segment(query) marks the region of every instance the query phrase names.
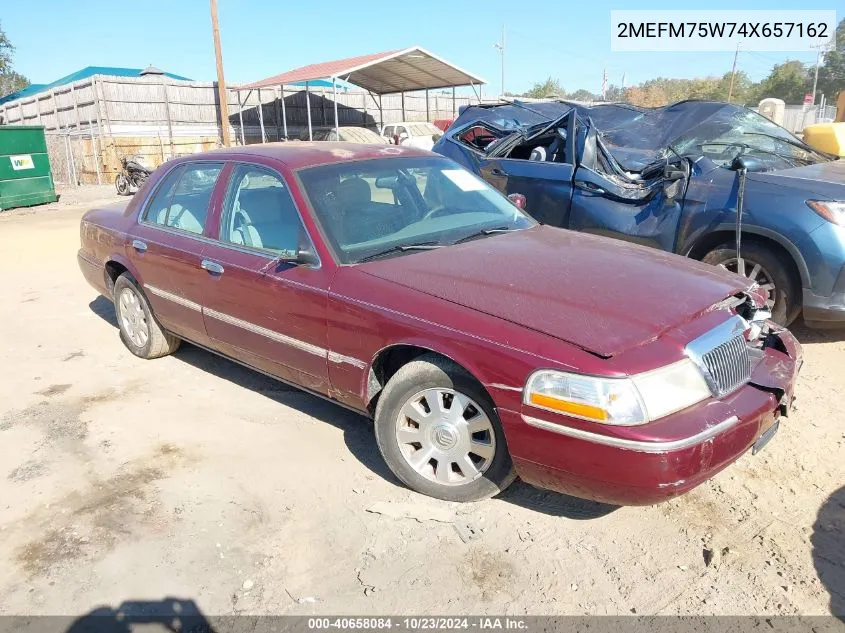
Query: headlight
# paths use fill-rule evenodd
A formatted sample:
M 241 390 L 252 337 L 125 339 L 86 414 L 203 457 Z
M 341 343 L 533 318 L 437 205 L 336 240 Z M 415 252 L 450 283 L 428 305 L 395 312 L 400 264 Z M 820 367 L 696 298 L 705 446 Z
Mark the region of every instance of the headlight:
M 685 359 L 671 365 L 625 378 L 601 378 L 551 370 L 536 371 L 529 379 L 524 389 L 524 402 L 529 405 L 575 417 L 605 424 L 628 426 L 644 424 L 681 410 L 710 397 L 711 393 L 701 373 L 691 360 Z
M 845 201 L 831 201 L 809 200 L 805 203 L 819 215 L 830 222 L 841 226 L 845 226 Z

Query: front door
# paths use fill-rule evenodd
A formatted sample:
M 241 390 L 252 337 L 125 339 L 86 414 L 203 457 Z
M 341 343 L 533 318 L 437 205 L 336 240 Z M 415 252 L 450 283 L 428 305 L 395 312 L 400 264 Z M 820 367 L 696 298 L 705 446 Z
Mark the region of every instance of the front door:
M 205 235 L 206 223 L 218 178 L 223 167 L 222 162 L 197 162 L 179 165 L 163 178 L 140 217 L 140 221 L 133 229 L 127 249 L 129 258 L 135 266 L 142 287 L 157 318 L 168 331 L 200 344 L 208 344 L 201 311 L 202 272 L 200 268 L 201 252 L 208 240 Z
M 234 164 L 215 233 L 216 239 L 203 250 L 202 302 L 205 327 L 214 348 L 225 354 L 285 380 L 322 393 L 328 393 L 326 326 L 327 277 L 320 267 L 280 261 L 279 256 L 294 256 L 299 246 L 307 246 L 310 241 L 284 179 L 274 170 L 251 164 Z
M 669 251 L 674 251 L 684 194 L 688 177 L 681 178 L 673 183 L 665 183 L 662 177 L 657 177 L 649 184 L 645 183 L 640 187 L 633 185 L 623 187 L 599 172 L 581 165 L 576 171 L 569 229 L 607 236 Z M 667 186 L 673 186 L 678 194 L 671 198 L 666 195 Z

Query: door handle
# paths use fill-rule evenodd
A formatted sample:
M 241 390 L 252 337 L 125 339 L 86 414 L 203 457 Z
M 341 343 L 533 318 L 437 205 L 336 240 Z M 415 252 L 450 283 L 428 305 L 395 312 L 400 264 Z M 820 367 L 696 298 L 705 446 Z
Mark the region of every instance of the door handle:
M 599 195 L 605 194 L 606 193 L 604 189 L 592 182 L 588 181 L 575 181 L 575 186 L 583 190 Z
M 134 249 L 139 252 L 143 252 L 147 251 L 148 247 L 146 243 L 142 241 L 137 239 L 133 239 L 131 244 Z
M 217 275 L 221 275 L 224 271 L 224 267 L 220 264 L 216 262 L 209 260 L 204 259 L 201 263 L 201 268 L 205 269 L 210 273 Z

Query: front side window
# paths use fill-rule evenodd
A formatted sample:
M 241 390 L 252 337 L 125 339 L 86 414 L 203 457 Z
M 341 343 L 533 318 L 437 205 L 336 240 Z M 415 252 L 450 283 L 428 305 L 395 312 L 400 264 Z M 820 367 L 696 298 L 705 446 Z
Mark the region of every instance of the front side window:
M 149 222 L 192 233 L 199 234 L 203 232 L 212 196 L 217 179 L 223 167 L 222 163 L 204 163 L 189 163 L 172 170 L 163 180 L 147 209 L 145 219 Z
M 395 247 L 402 253 L 401 247 L 420 245 L 444 245 L 475 236 L 495 232 L 527 228 L 536 224 L 489 185 L 453 162 L 442 158 L 415 157 L 383 159 L 339 163 L 305 169 L 299 172 L 305 192 L 330 243 L 341 263 L 355 263 Z
M 239 165 L 233 170 L 221 220 L 220 237 L 222 241 L 292 257 L 296 255 L 298 247 L 307 241 L 304 228 L 287 186 L 277 174 L 267 169 L 251 165 Z

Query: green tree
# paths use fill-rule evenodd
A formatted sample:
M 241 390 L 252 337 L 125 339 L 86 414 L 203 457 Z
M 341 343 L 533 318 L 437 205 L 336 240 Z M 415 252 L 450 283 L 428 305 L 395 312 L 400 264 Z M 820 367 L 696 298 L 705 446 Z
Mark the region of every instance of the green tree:
M 558 79 L 553 79 L 552 77 L 548 77 L 543 83 L 535 83 L 531 89 L 524 93 L 522 96 L 532 98 L 538 98 L 561 97 L 565 96 L 565 91 L 561 86 Z
M 14 47 L 0 25 L 0 96 L 4 96 L 21 89 L 29 85 L 29 80 L 21 74 L 14 71 L 12 67 L 12 55 L 14 51 Z
M 30 85 L 29 80 L 24 76 L 12 70 L 8 70 L 0 73 L 0 96 L 4 96 L 18 91 Z
M 567 93 L 566 97 L 574 101 L 587 102 L 591 102 L 597 100 L 596 95 L 589 91 L 585 89 L 579 89 L 571 93 Z
M 758 86 L 755 91 L 757 100 L 765 98 L 776 98 L 781 99 L 788 104 L 803 104 L 804 97 L 812 88 L 812 78 L 802 63 L 797 60 L 790 60 L 781 64 L 775 65 L 769 75 Z
M 838 25 L 836 33 L 836 49 L 825 53 L 823 64 L 819 70 L 817 91 L 825 95 L 828 102 L 835 103 L 838 94 L 845 89 L 845 18 Z M 818 104 L 818 95 L 816 100 Z
M 606 87 L 605 91 L 604 100 L 610 102 L 622 102 L 626 100 L 625 89 L 620 87 L 613 84 L 611 84 Z

